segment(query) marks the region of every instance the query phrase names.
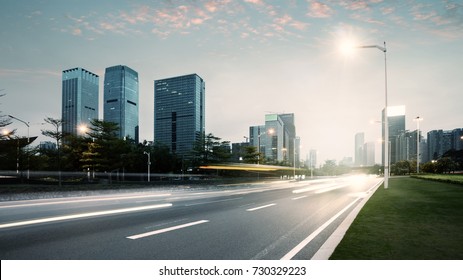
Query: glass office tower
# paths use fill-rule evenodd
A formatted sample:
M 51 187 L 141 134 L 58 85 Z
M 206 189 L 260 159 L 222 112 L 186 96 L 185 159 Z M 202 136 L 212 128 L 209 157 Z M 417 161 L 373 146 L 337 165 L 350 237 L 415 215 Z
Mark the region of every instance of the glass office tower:
M 193 148 L 195 143 L 205 131 L 205 83 L 201 77 L 196 74 L 187 75 L 159 80 L 154 80 L 154 140 L 168 146 L 172 152 L 178 155 L 189 155 Z
M 137 143 L 139 142 L 139 88 L 138 73 L 127 66 L 119 65 L 106 68 L 104 82 L 104 119 L 105 121 L 117 123 L 119 127 L 118 136 L 121 139 L 129 138 L 133 140 Z
M 405 105 L 399 106 L 389 106 L 387 109 L 388 124 L 389 128 L 388 134 L 389 152 L 389 159 L 391 165 L 399 161 L 399 154 L 397 142 L 398 136 L 405 131 L 405 120 L 406 122 L 405 114 Z M 385 111 L 383 108 L 382 115 L 382 139 L 384 139 L 385 131 L 385 126 L 384 128 L 385 120 Z M 384 143 L 383 141 L 382 159 L 383 164 L 384 166 Z
M 77 135 L 79 127 L 85 126 L 88 127 L 92 119 L 98 119 L 98 90 L 99 76 L 82 68 L 75 68 L 62 71 L 62 118 L 63 124 L 62 129 L 63 133 Z

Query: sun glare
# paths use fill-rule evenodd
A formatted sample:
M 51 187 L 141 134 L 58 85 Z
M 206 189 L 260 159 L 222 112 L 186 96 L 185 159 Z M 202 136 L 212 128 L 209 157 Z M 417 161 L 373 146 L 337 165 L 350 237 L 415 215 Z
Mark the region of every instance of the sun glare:
M 339 50 L 341 54 L 347 56 L 351 56 L 354 54 L 354 50 L 356 45 L 352 39 L 344 39 L 340 44 L 339 46 Z

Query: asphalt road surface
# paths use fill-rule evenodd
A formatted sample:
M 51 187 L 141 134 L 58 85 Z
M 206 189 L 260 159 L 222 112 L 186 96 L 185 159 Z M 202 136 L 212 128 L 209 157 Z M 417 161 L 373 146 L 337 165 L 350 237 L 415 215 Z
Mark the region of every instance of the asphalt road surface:
M 204 189 L 181 187 L 75 197 L 27 200 L 0 202 L 0 256 L 1 260 L 18 259 L 82 259 L 95 260 L 99 259 L 140 260 L 249 260 L 310 259 L 351 210 L 380 182 L 381 178 L 362 176 L 350 176 L 318 180 L 266 182 L 255 184 L 225 185 L 209 187 Z

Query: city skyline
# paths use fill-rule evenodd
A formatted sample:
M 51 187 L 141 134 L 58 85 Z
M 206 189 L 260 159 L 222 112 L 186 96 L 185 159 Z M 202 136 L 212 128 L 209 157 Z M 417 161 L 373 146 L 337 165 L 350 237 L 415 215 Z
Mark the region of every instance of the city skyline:
M 337 47 L 342 40 L 355 38 L 359 45 L 379 45 L 387 41 L 389 105 L 407 105 L 406 128 L 414 128 L 413 117 L 423 117 L 420 128 L 424 133 L 438 129 L 447 130 L 462 127 L 463 82 L 459 74 L 463 60 L 460 51 L 463 40 L 463 5 L 450 1 L 434 2 L 412 1 L 391 4 L 381 0 L 367 1 L 229 1 L 174 1 L 115 3 L 82 1 L 75 3 L 20 1 L 7 1 L 0 13 L 1 33 L 5 39 L 0 42 L 0 88 L 6 96 L 1 98 L 1 111 L 29 122 L 31 135 L 47 140 L 40 135 L 41 124 L 46 116 L 61 117 L 61 71 L 80 66 L 103 78 L 106 67 L 113 65 L 128 65 L 139 72 L 140 94 L 140 141 L 153 139 L 153 80 L 196 73 L 207 81 L 208 93 L 206 104 L 206 131 L 231 142 L 241 142 L 250 125 L 261 122 L 263 116 L 269 112 L 291 112 L 298 116 L 295 125 L 301 138 L 302 158 L 312 149 L 319 150 L 318 159 L 321 164 L 327 159 L 341 160 L 344 156 L 353 156 L 354 134 L 362 130 L 368 140 L 381 138 L 381 126 L 370 124 L 370 120 L 380 119 L 384 103 L 384 63 L 382 53 L 377 50 L 359 50 L 348 58 L 339 54 Z M 21 123 L 12 123 L 18 135 L 26 135 L 26 128 Z M 103 86 L 100 80 L 100 119 L 102 115 Z

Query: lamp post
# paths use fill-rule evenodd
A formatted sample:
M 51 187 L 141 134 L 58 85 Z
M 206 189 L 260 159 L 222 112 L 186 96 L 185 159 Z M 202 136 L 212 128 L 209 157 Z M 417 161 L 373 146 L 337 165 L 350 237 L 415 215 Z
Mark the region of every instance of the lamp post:
M 27 126 L 27 142 L 29 146 L 30 140 L 30 136 L 29 131 L 30 127 L 29 122 L 24 121 L 11 115 L 8 115 L 8 117 L 9 117 L 23 123 Z M 28 161 L 27 178 L 28 180 L 30 177 L 30 163 L 29 152 L 27 156 Z M 18 162 L 18 166 L 19 166 L 19 160 Z M 18 172 L 19 172 L 19 168 L 18 167 Z M 19 147 L 18 148 L 19 150 Z
M 148 176 L 147 181 L 150 182 L 150 167 L 151 163 L 150 158 L 150 153 L 149 153 L 145 151 L 144 150 L 144 155 L 145 153 L 148 157 L 147 162 L 147 174 Z
M 420 145 L 420 140 L 419 125 L 420 121 L 424 120 L 418 116 L 413 120 L 417 122 L 417 174 L 419 173 L 420 155 L 419 147 Z
M 387 51 L 386 46 L 386 42 L 384 42 L 384 46 L 374 45 L 357 46 L 357 48 L 374 48 L 378 49 L 384 53 L 384 60 L 385 82 L 385 98 L 384 127 L 384 163 L 385 164 L 384 171 L 384 188 L 386 189 L 388 188 L 389 174 L 389 156 L 388 152 L 389 148 L 387 144 L 389 140 L 388 115 L 388 106 L 387 83 L 387 60 L 386 53 Z

